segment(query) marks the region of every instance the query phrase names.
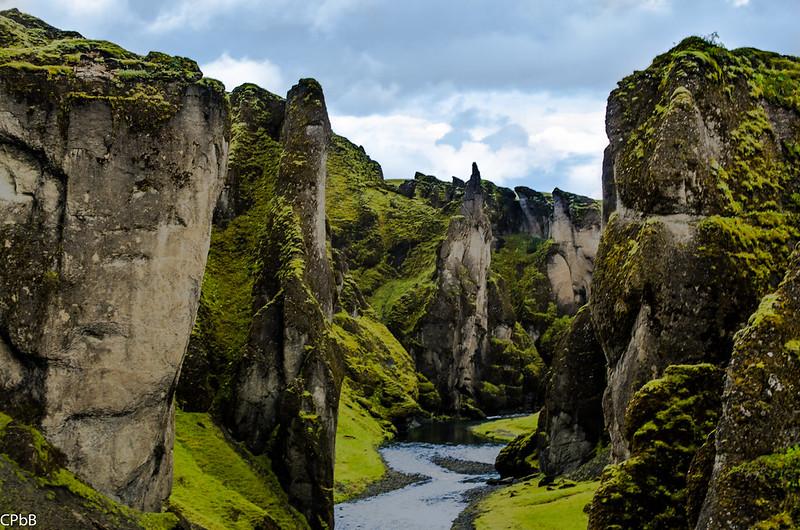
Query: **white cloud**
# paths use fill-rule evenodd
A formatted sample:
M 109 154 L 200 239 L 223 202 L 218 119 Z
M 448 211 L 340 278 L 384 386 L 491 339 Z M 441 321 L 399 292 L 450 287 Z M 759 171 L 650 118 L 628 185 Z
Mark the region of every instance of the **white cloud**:
M 751 0 L 729 0 L 730 3 L 735 7 L 743 7 L 749 5 L 750 1 Z
M 464 178 L 469 175 L 471 161 L 477 162 L 484 177 L 498 184 L 515 185 L 523 183 L 539 189 L 547 189 L 557 185 L 573 192 L 599 197 L 601 193 L 601 178 L 602 154 L 607 142 L 604 126 L 605 99 L 590 97 L 558 97 L 545 93 L 508 92 L 470 92 L 435 100 L 418 100 L 394 113 L 385 115 L 355 116 L 332 113 L 332 123 L 335 130 L 357 144 L 362 144 L 370 155 L 381 163 L 387 178 L 410 178 L 416 170 L 446 179 L 453 175 Z M 509 123 L 519 125 L 528 135 L 528 144 L 522 146 L 518 140 L 494 148 L 480 140 L 507 127 Z M 437 141 L 452 131 L 451 121 L 468 111 L 480 117 L 464 129 L 466 141 L 453 145 Z
M 282 94 L 286 91 L 282 74 L 278 66 L 265 59 L 257 60 L 246 57 L 238 58 L 231 57 L 228 53 L 223 53 L 220 57 L 209 63 L 200 66 L 205 76 L 217 79 L 223 82 L 228 91 L 246 82 L 254 83 L 274 93 Z

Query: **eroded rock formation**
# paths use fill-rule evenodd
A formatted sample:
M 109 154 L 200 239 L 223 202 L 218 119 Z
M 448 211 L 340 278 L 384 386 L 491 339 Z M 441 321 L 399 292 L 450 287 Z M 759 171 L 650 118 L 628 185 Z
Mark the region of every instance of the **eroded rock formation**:
M 793 390 L 797 377 L 794 361 L 796 260 L 790 267 L 789 256 L 800 234 L 798 191 L 800 187 L 800 160 L 797 149 L 800 115 L 796 106 L 798 59 L 750 49 L 729 51 L 698 38 L 688 38 L 643 71 L 624 79 L 609 98 L 607 127 L 610 143 L 604 165 L 604 214 L 608 219 L 597 256 L 590 307 L 595 328 L 609 364 L 603 408 L 616 464 L 607 468 L 590 510 L 590 528 L 715 528 L 794 527 L 798 524 L 796 491 L 788 484 L 798 476 L 796 402 Z M 777 293 L 763 297 L 777 288 L 789 268 L 789 272 Z M 727 366 L 727 374 L 722 392 L 721 370 Z
M 796 485 L 800 472 L 800 375 L 800 257 L 796 252 L 784 281 L 776 292 L 763 298 L 760 307 L 751 317 L 747 326 L 736 335 L 732 358 L 726 374 L 722 413 L 710 450 L 717 455 L 710 461 L 713 471 L 704 507 L 699 518 L 697 529 L 744 529 L 771 523 L 795 526 L 798 522 L 797 508 L 799 501 Z
M 797 238 L 796 203 L 792 198 L 797 189 L 797 158 L 792 151 L 800 121 L 789 100 L 767 88 L 788 59 L 755 50 L 728 51 L 692 37 L 667 54 L 657 57 L 649 68 L 625 79 L 609 98 L 606 129 L 611 143 L 604 164 L 604 196 L 615 198 L 616 203 L 603 205 L 609 218 L 597 256 L 590 304 L 595 327 L 610 366 L 604 408 L 615 459 L 622 460 L 629 455 L 624 415 L 632 396 L 646 381 L 660 376 L 669 364 L 708 362 L 721 365 L 729 360 L 734 335 L 757 305 L 759 298 L 776 286 L 784 271 L 791 241 Z
M 553 192 L 553 211 L 549 226 L 549 232 L 546 237 L 554 241 L 555 247 L 548 260 L 547 272 L 556 302 L 562 311 L 573 314 L 588 301 L 591 293 L 591 283 L 595 257 L 600 240 L 601 214 L 597 201 L 564 192 L 556 188 Z
M 606 363 L 604 354 L 596 338 L 588 306 L 584 306 L 576 315 L 568 332 L 558 345 L 551 367 L 551 375 L 538 425 L 541 436 L 539 440 L 541 469 L 546 475 L 553 476 L 572 472 L 594 455 L 596 450 L 604 441 L 604 426 L 602 410 L 602 395 L 605 388 Z
M 415 333 L 419 346 L 412 349 L 419 371 L 438 386 L 446 410 L 466 410 L 474 406 L 469 402 L 474 396 L 479 377 L 478 371 L 482 352 L 486 352 L 488 337 L 488 303 L 487 280 L 490 266 L 492 233 L 489 219 L 484 210 L 484 198 L 478 166 L 473 164 L 472 175 L 465 189 L 460 215 L 451 219 L 445 240 L 438 249 L 436 291 Z
M 274 470 L 292 502 L 315 528 L 333 527 L 333 461 L 338 402 L 343 374 L 341 360 L 331 344 L 329 333 L 335 294 L 334 277 L 328 257 L 325 217 L 326 160 L 331 131 L 321 87 L 315 80 L 303 79 L 291 89 L 287 97 L 281 136 L 282 149 L 276 174 L 264 181 L 267 193 L 263 211 L 264 217 L 258 219 L 261 237 L 255 247 L 256 274 L 252 280 L 252 315 L 243 355 L 234 361 L 236 367 L 230 383 L 231 393 L 225 399 L 223 420 L 229 425 L 235 437 L 243 441 L 252 452 L 270 456 Z M 237 116 L 243 119 L 242 103 L 257 105 L 260 94 L 253 94 L 255 99 L 241 98 Z M 252 152 L 258 145 L 238 144 L 238 148 Z M 257 152 L 258 159 L 265 160 L 268 153 Z
M 172 474 L 173 394 L 195 316 L 209 242 L 211 214 L 219 192 L 227 158 L 225 95 L 220 85 L 204 81 L 194 61 L 152 53 L 144 58 L 109 44 L 86 40 L 74 32 L 62 32 L 16 10 L 0 12 L 0 42 L 18 54 L 0 68 L 0 408 L 39 426 L 49 442 L 65 454 L 67 467 L 102 492 L 140 509 L 158 510 L 170 491 Z

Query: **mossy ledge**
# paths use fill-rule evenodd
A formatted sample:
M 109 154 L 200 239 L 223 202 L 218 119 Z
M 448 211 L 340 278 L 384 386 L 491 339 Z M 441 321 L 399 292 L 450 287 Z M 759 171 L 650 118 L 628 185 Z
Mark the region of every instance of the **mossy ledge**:
M 177 113 L 190 85 L 202 98 L 210 98 L 225 106 L 227 100 L 223 85 L 215 80 L 204 78 L 196 62 L 190 59 L 154 52 L 141 56 L 106 41 L 87 39 L 75 32 L 61 31 L 15 9 L 0 11 L 0 81 L 8 92 L 32 105 L 47 106 L 58 113 L 61 131 L 67 131 L 70 112 L 74 107 L 100 101 L 111 106 L 114 120 L 133 129 L 155 133 Z

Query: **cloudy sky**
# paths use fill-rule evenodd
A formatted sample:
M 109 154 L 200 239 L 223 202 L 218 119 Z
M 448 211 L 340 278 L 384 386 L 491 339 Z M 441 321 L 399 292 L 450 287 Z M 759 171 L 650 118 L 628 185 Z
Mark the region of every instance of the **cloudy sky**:
M 196 58 L 205 74 L 222 80 L 229 90 L 248 80 L 283 95 L 299 77 L 316 77 L 324 87 L 334 129 L 364 147 L 383 166 L 386 178 L 408 178 L 417 170 L 444 178 L 468 175 L 471 161 L 477 161 L 485 178 L 507 185 L 524 184 L 543 191 L 556 187 L 599 197 L 601 157 L 606 141 L 604 130 L 605 99 L 618 80 L 632 71 L 646 67 L 652 58 L 687 36 L 717 33 L 727 47 L 752 46 L 800 56 L 800 0 L 229 0 L 0 0 L 0 8 L 17 7 L 62 28 L 78 30 L 87 37 L 112 40 L 140 54 L 155 50 Z

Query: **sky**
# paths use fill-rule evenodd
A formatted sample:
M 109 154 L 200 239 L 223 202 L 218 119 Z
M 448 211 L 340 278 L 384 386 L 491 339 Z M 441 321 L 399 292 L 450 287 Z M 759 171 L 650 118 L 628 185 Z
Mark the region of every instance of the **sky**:
M 525 185 L 544 192 L 558 188 L 600 198 L 602 152 L 607 143 L 604 127 L 605 100 L 618 81 L 690 35 L 708 35 L 715 31 L 728 48 L 750 46 L 800 56 L 800 0 L 159 0 L 0 0 L 0 9 L 16 7 L 61 28 L 76 30 L 89 38 L 111 40 L 135 52 L 159 51 L 194 58 L 206 75 L 222 80 L 229 91 L 247 80 L 283 96 L 300 77 L 314 77 L 322 83 L 334 131 L 361 145 L 383 166 L 385 178 L 411 178 L 417 170 L 443 179 L 468 177 L 473 160 L 479 164 L 483 177 L 505 186 Z

